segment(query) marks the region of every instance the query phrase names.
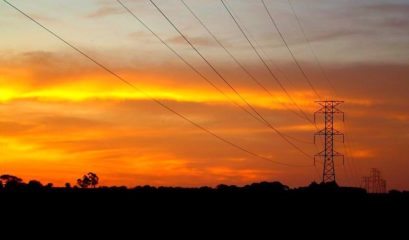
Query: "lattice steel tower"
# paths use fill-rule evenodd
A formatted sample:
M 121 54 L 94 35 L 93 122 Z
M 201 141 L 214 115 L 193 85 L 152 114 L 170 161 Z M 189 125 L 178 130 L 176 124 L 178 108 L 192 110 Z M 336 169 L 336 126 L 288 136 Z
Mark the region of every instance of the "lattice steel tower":
M 344 141 L 344 135 L 339 131 L 334 129 L 334 118 L 335 114 L 342 114 L 342 121 L 344 121 L 344 113 L 338 109 L 338 106 L 344 102 L 342 101 L 315 101 L 322 107 L 314 113 L 314 121 L 316 121 L 316 114 L 324 114 L 324 121 L 325 125 L 323 129 L 315 133 L 314 138 L 314 144 L 315 142 L 316 136 L 324 136 L 324 149 L 320 152 L 314 156 L 314 165 L 317 157 L 324 159 L 323 164 L 323 176 L 322 180 L 324 183 L 329 182 L 335 182 L 335 174 L 334 157 L 342 157 L 344 162 L 344 156 L 338 152 L 334 150 L 334 136 L 342 136 L 342 141 Z
M 368 193 L 386 193 L 387 189 L 386 188 L 386 180 L 385 180 L 382 178 L 379 170 L 375 168 L 372 168 L 370 172 L 370 176 L 366 176 L 362 178 L 362 183 L 361 187 L 365 188 L 366 189 Z

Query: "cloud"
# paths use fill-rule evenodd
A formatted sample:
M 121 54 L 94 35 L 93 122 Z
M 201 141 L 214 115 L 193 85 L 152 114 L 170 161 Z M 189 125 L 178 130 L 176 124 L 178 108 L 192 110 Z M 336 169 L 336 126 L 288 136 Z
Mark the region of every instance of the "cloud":
M 211 46 L 215 45 L 213 41 L 212 42 L 209 38 L 203 37 L 187 37 L 190 42 L 194 45 L 207 46 Z M 166 41 L 173 43 L 178 44 L 188 44 L 185 39 L 181 36 L 176 36 L 174 37 L 170 38 Z
M 59 22 L 61 21 L 57 18 L 43 15 L 35 14 L 31 14 L 31 18 L 32 17 L 35 19 L 44 22 L 42 21 L 51 22 Z
M 400 29 L 405 28 L 409 26 L 409 19 L 401 19 L 392 18 L 388 19 L 385 19 L 384 21 L 384 25 L 386 26 Z
M 130 33 L 129 32 L 128 37 L 133 40 L 137 40 L 140 41 L 140 40 L 145 38 L 150 39 L 154 38 L 148 33 L 144 31 L 137 31 L 135 32 Z
M 4 156 L 7 161 L 22 162 L 31 161 L 31 165 L 42 163 L 44 167 L 36 170 L 37 174 L 43 172 L 40 180 L 46 178 L 50 168 L 55 172 L 56 166 L 45 163 L 49 161 L 64 162 L 65 166 L 70 165 L 69 171 L 80 172 L 84 169 L 93 168 L 106 179 L 110 179 L 113 171 L 128 173 L 139 174 L 139 180 L 149 184 L 156 183 L 149 180 L 158 174 L 157 179 L 162 184 L 182 184 L 179 180 L 199 172 L 206 177 L 197 176 L 199 182 L 210 184 L 216 184 L 223 179 L 231 183 L 242 183 L 256 178 L 257 172 L 266 172 L 262 170 L 251 170 L 258 165 L 251 162 L 248 156 L 240 157 L 241 153 L 232 149 L 200 131 L 169 113 L 160 109 L 153 110 L 143 102 L 118 103 L 95 101 L 87 107 L 85 103 L 49 103 L 34 101 L 29 108 L 20 108 L 29 103 L 15 102 L 1 108 L 2 112 L 7 109 L 15 109 L 8 117 L 11 123 L 13 119 L 25 119 L 29 126 L 35 126 L 35 128 L 26 128 L 16 124 L 7 124 L 7 128 L 16 128 L 5 135 L 4 131 L 0 135 L 0 144 L 5 152 Z M 5 164 L 8 169 L 13 169 L 21 175 L 26 170 Z M 234 162 L 237 169 L 236 174 L 232 174 L 233 170 L 226 166 Z M 229 159 L 240 158 L 245 164 Z M 201 115 L 206 114 L 207 110 L 203 109 Z M 214 171 L 223 167 L 224 171 Z M 128 184 L 132 186 L 133 181 L 129 180 Z M 123 185 L 125 178 L 120 178 Z M 209 182 L 211 176 L 216 177 Z M 219 109 L 226 113 L 226 109 Z M 60 179 L 56 183 L 65 181 Z M 65 178 L 69 173 L 64 173 Z M 193 112 L 192 117 L 197 114 Z M 201 107 L 196 105 L 196 109 Z M 113 183 L 106 180 L 109 184 Z
M 12 135 L 21 134 L 25 133 L 35 128 L 35 125 L 31 124 L 15 122 L 16 121 L 0 121 L 0 130 L 3 136 L 8 136 Z
M 353 11 L 355 15 L 364 16 L 368 17 L 365 19 L 361 19 L 361 23 L 363 20 L 371 28 L 375 27 L 373 31 L 374 31 L 381 26 L 386 29 L 401 29 L 409 26 L 409 17 L 408 19 L 409 11 L 409 4 L 399 3 L 376 3 L 374 4 L 367 5 L 362 5 L 354 10 Z M 377 17 L 381 15 L 383 17 Z
M 351 155 L 351 157 L 358 158 L 370 158 L 375 156 L 375 152 L 374 154 L 373 150 L 365 149 L 357 149 L 350 153 Z
M 380 4 L 373 4 L 365 6 L 364 8 L 371 11 L 390 12 L 394 13 L 398 13 L 409 14 L 409 4 L 399 3 L 382 3 Z
M 314 36 L 310 36 L 308 40 L 311 42 L 322 42 L 331 40 L 335 40 L 348 38 L 353 37 L 366 36 L 372 33 L 372 31 L 366 30 L 342 29 L 340 30 L 336 30 L 332 32 L 324 33 Z M 298 42 L 301 43 L 305 43 L 305 41 L 301 41 L 303 42 Z
M 100 6 L 97 10 L 93 12 L 86 15 L 86 17 L 91 18 L 99 18 L 113 15 L 124 14 L 124 11 L 121 9 L 116 7 L 108 6 Z
M 400 29 L 407 28 L 409 25 L 409 18 L 407 17 L 409 14 L 409 4 L 386 3 L 384 4 L 380 4 L 370 5 L 366 7 L 366 10 L 372 12 L 377 12 L 383 16 L 382 25 L 383 26 L 389 29 Z
M 81 56 L 75 54 L 62 52 L 42 51 L 27 51 L 29 52 L 15 53 L 4 53 L 0 58 L 0 62 L 4 67 L 0 69 L 6 74 L 3 76 L 13 76 L 14 80 L 19 81 L 24 75 L 24 81 L 29 82 L 34 85 L 39 85 L 46 86 L 53 83 L 61 83 L 61 79 L 72 77 L 78 77 L 81 75 L 85 75 L 97 71 L 97 67 Z
M 2 164 L 5 170 L 26 178 L 31 178 L 29 165 L 39 179 L 62 184 L 89 169 L 95 170 L 104 179 L 106 184 L 125 184 L 131 186 L 137 183 L 183 185 L 186 180 L 192 178 L 192 184 L 216 184 L 222 182 L 234 184 L 243 184 L 249 181 L 270 179 L 276 177 L 290 184 L 306 184 L 305 179 L 311 170 L 289 170 L 242 153 L 207 134 L 162 108 L 144 96 L 136 94 L 130 89 L 91 65 L 81 61 L 75 61 L 76 57 L 52 52 L 29 52 L 2 59 L 0 91 L 11 90 L 11 99 L 0 103 L 0 147 L 3 153 Z M 358 151 L 353 152 L 356 159 L 364 159 L 363 166 L 369 168 L 373 161 L 378 161 L 380 166 L 389 167 L 393 172 L 403 163 L 400 159 L 391 162 L 382 156 L 398 157 L 405 149 L 400 142 L 408 138 L 404 135 L 396 137 L 396 132 L 406 133 L 409 128 L 404 110 L 408 109 L 407 80 L 409 66 L 402 64 L 376 64 L 332 65 L 327 63 L 324 67 L 333 81 L 339 95 L 346 101 L 342 108 L 346 113 L 349 131 L 355 139 Z M 204 83 L 196 80 L 179 65 L 146 66 L 142 69 L 122 67 L 117 71 L 168 105 L 218 134 L 253 151 L 276 160 L 292 163 L 306 164 L 306 160 L 271 131 L 234 106 Z M 304 122 L 281 108 L 274 107 L 274 101 L 257 88 L 232 66 L 220 64 L 219 68 L 224 72 L 233 72 L 229 79 L 265 118 L 287 134 L 302 139 L 312 139 L 313 129 Z M 293 78 L 296 89 L 291 92 L 311 117 L 316 107 L 301 79 Z M 316 150 L 313 145 L 298 144 L 312 155 Z M 251 68 L 257 74 L 262 74 L 263 69 L 255 63 Z M 296 71 L 294 66 L 282 63 L 286 72 Z M 385 147 L 385 139 L 393 139 L 398 142 Z M 268 84 L 270 79 L 261 78 L 264 84 Z M 58 172 L 58 175 L 48 176 L 49 172 Z

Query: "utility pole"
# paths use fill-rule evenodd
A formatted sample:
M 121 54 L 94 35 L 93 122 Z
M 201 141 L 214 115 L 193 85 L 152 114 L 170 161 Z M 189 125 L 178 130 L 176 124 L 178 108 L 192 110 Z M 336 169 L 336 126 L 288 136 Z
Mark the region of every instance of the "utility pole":
M 320 109 L 314 113 L 314 122 L 316 122 L 316 114 L 324 114 L 324 128 L 315 133 L 314 138 L 314 144 L 315 142 L 316 136 L 324 136 L 324 149 L 320 152 L 314 156 L 314 166 L 315 164 L 316 158 L 323 158 L 323 175 L 322 182 L 326 183 L 329 182 L 336 182 L 335 174 L 334 157 L 342 157 L 344 162 L 344 156 L 338 152 L 334 150 L 334 136 L 342 136 L 342 141 L 344 141 L 344 134 L 334 128 L 334 118 L 335 114 L 342 114 L 342 119 L 344 122 L 344 113 L 338 109 L 338 106 L 344 102 L 342 101 L 315 101 L 320 105 Z

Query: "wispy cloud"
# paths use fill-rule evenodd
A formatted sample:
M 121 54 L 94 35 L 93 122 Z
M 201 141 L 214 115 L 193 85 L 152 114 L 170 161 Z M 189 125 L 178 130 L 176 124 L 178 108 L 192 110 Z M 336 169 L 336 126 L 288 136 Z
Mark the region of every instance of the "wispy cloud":
M 339 30 L 336 30 L 332 32 L 324 33 L 314 36 L 310 36 L 309 39 L 310 42 L 325 42 L 333 40 L 345 39 L 349 39 L 349 41 L 351 37 L 367 36 L 372 33 L 372 32 L 368 30 L 348 29 L 341 30 L 343 29 Z M 302 42 L 305 43 L 305 41 Z
M 97 18 L 104 17 L 112 15 L 124 14 L 124 11 L 121 9 L 117 7 L 107 6 L 101 6 L 95 11 L 90 13 L 85 17 L 92 18 Z
M 208 46 L 212 46 L 216 44 L 209 38 L 203 37 L 202 37 L 187 37 L 190 42 L 195 45 Z M 187 44 L 186 40 L 181 36 L 176 36 L 171 38 L 170 38 L 166 41 L 177 44 Z
M 384 12 L 384 13 L 387 12 L 398 13 L 409 14 L 409 3 L 382 3 L 380 4 L 373 4 L 365 6 L 364 8 L 368 10 Z
M 37 14 L 31 14 L 31 15 L 34 19 L 46 22 L 59 22 L 61 21 L 57 18 L 43 15 Z

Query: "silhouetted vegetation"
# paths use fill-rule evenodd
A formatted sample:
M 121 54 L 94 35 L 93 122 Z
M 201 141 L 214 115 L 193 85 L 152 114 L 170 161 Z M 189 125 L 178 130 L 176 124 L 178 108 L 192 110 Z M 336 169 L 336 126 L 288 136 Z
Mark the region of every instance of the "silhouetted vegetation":
M 135 216 L 148 217 L 152 215 L 162 216 L 182 217 L 190 221 L 203 219 L 207 218 L 222 225 L 227 221 L 243 224 L 239 229 L 251 226 L 269 236 L 274 237 L 274 232 L 267 231 L 273 226 L 278 226 L 283 221 L 289 226 L 296 228 L 304 228 L 315 229 L 317 223 L 338 233 L 339 229 L 335 224 L 343 227 L 341 233 L 348 233 L 348 235 L 368 237 L 373 229 L 377 229 L 375 236 L 385 236 L 385 239 L 400 239 L 409 226 L 409 192 L 403 192 L 392 190 L 386 194 L 368 194 L 364 189 L 339 186 L 335 183 L 312 183 L 307 187 L 291 188 L 279 182 L 262 182 L 241 186 L 227 185 L 221 184 L 216 187 L 201 187 L 197 188 L 138 186 L 130 189 L 124 186 L 98 186 L 99 180 L 96 174 L 89 173 L 77 180 L 78 186 L 72 187 L 68 182 L 62 187 L 54 187 L 50 184 L 43 185 L 40 181 L 32 180 L 25 184 L 22 179 L 11 175 L 0 175 L 0 203 L 8 209 L 22 209 L 26 211 L 37 211 L 36 215 L 42 215 L 46 209 L 51 212 L 71 214 L 71 212 L 79 214 L 92 211 L 91 216 L 131 212 Z M 294 231 L 285 234 L 298 233 Z
M 36 180 L 31 180 L 30 182 L 29 180 L 28 186 L 29 188 L 34 189 L 40 189 L 44 186 L 41 184 L 42 183 Z
M 99 183 L 99 177 L 94 173 L 90 172 L 77 181 L 77 186 L 72 187 L 70 183 L 65 183 L 64 187 L 53 187 L 52 182 L 44 185 L 39 181 L 35 180 L 31 180 L 25 184 L 21 178 L 11 175 L 0 175 L 0 191 L 16 190 L 23 191 L 27 189 L 32 190 L 53 190 L 58 192 L 71 191 L 78 191 L 83 192 L 87 190 L 94 192 L 122 192 L 153 193 L 197 193 L 210 194 L 214 193 L 233 194 L 239 194 L 241 193 L 250 194 L 285 195 L 299 194 L 318 195 L 322 194 L 355 195 L 389 195 L 387 194 L 367 194 L 365 189 L 352 187 L 340 187 L 335 182 L 329 183 L 320 183 L 312 182 L 308 187 L 291 188 L 279 182 L 266 182 L 254 183 L 240 187 L 240 186 L 220 184 L 214 188 L 205 186 L 197 188 L 169 187 L 156 187 L 147 185 L 143 186 L 137 186 L 133 188 L 128 188 L 125 186 L 110 186 L 112 187 L 103 186 L 97 187 Z M 398 196 L 407 194 L 407 192 L 402 192 L 395 190 L 391 190 L 388 194 Z
M 31 180 L 25 184 L 21 178 L 11 175 L 6 174 L 0 176 L 0 190 L 20 190 L 24 191 L 26 189 L 36 190 L 45 189 L 53 189 L 60 192 L 64 189 L 69 190 L 74 190 L 83 191 L 87 189 L 96 189 L 92 192 L 98 191 L 105 192 L 113 191 L 146 192 L 195 192 L 212 193 L 210 192 L 233 193 L 240 193 L 275 194 L 277 195 L 295 193 L 322 194 L 326 193 L 345 194 L 367 195 L 365 189 L 352 187 L 340 187 L 335 182 L 329 183 L 320 183 L 312 182 L 309 186 L 291 189 L 291 188 L 279 182 L 266 182 L 254 183 L 240 187 L 240 186 L 220 184 L 214 188 L 205 186 L 197 188 L 169 187 L 156 187 L 147 185 L 143 186 L 137 186 L 133 188 L 128 188 L 125 186 L 113 186 L 109 187 L 105 186 L 97 187 L 99 183 L 99 178 L 96 173 L 89 172 L 80 179 L 77 179 L 77 186 L 72 187 L 70 183 L 65 183 L 64 187 L 53 187 L 52 182 L 44 185 L 39 181 L 35 180 Z M 389 195 L 396 195 L 407 194 L 407 192 L 401 192 L 397 190 L 389 190 Z M 388 194 L 371 194 L 374 195 L 386 195 Z
M 22 179 L 12 175 L 5 174 L 0 176 L 0 180 L 2 185 L 3 186 L 8 189 L 13 188 L 18 188 L 22 183 Z
M 82 179 L 77 179 L 77 185 L 82 188 L 86 188 L 91 187 L 96 188 L 99 182 L 99 178 L 95 173 L 89 172 L 88 174 L 84 175 Z

